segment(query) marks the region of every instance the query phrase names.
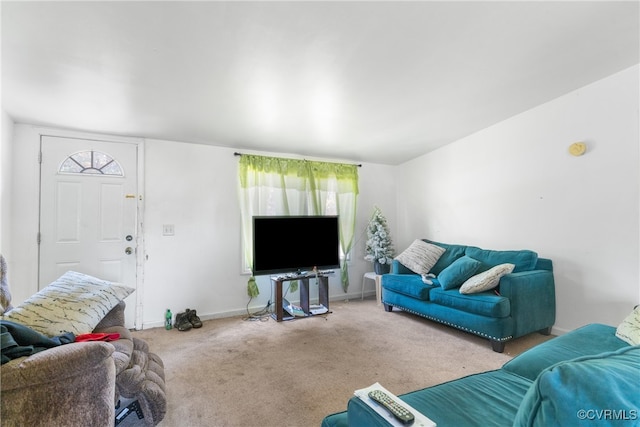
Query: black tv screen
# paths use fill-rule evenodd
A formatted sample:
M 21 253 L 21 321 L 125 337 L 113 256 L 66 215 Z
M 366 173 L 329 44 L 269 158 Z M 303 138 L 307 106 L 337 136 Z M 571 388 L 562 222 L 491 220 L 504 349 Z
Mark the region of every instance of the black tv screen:
M 339 248 L 339 228 L 337 216 L 254 216 L 253 221 L 253 275 L 262 275 L 287 272 L 310 271 L 315 267 L 320 270 L 324 269 L 339 268 L 340 263 Z

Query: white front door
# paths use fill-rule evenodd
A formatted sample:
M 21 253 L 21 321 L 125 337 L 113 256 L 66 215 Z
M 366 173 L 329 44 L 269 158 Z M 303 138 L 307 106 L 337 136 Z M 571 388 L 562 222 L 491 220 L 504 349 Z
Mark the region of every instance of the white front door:
M 137 144 L 113 142 L 47 136 L 43 136 L 41 142 L 41 164 L 39 289 L 43 288 L 70 269 L 103 279 L 122 283 L 137 289 L 136 271 L 137 213 L 138 202 L 137 183 Z M 126 298 L 125 327 L 136 328 L 137 291 Z

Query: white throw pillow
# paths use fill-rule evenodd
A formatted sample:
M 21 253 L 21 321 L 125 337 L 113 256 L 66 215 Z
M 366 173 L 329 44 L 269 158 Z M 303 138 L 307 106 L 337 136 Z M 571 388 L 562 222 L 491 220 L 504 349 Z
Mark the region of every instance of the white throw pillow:
M 106 315 L 111 310 L 121 301 L 135 290 L 122 284 L 102 280 L 85 274 L 69 271 L 58 279 L 47 286 L 4 315 L 3 319 L 19 323 L 52 338 L 67 332 L 71 332 L 76 335 L 90 333 Z
M 633 346 L 640 345 L 640 306 L 636 306 L 632 312 L 626 317 L 618 327 L 616 331 L 616 336 L 626 342 Z
M 512 272 L 515 267 L 515 264 L 505 263 L 496 266 L 488 270 L 473 276 L 463 283 L 459 291 L 462 294 L 469 294 L 481 292 L 495 288 L 499 283 L 501 277 Z
M 409 247 L 395 258 L 397 260 L 406 267 L 418 274 L 426 275 L 446 250 L 442 247 L 425 242 L 422 240 L 416 239 Z

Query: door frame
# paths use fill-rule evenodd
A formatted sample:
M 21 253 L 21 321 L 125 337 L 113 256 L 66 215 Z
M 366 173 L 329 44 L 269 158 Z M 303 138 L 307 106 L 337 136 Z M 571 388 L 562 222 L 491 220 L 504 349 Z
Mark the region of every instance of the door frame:
M 136 260 L 136 297 L 135 318 L 133 323 L 136 330 L 142 329 L 143 320 L 144 272 L 145 250 L 144 243 L 145 239 L 143 234 L 144 228 L 144 192 L 145 186 L 144 175 L 145 139 L 140 138 L 116 136 L 51 129 L 41 129 L 39 136 L 38 150 L 39 156 L 39 163 L 41 163 L 41 149 L 44 137 L 56 137 L 112 143 L 123 143 L 136 145 L 137 155 L 136 163 L 137 173 L 137 195 L 136 200 L 137 204 L 136 229 L 136 250 L 135 254 Z M 39 164 L 38 171 L 38 233 L 41 233 L 41 205 L 42 191 L 41 186 L 42 172 Z M 38 241 L 37 250 L 37 283 L 40 283 L 40 245 Z

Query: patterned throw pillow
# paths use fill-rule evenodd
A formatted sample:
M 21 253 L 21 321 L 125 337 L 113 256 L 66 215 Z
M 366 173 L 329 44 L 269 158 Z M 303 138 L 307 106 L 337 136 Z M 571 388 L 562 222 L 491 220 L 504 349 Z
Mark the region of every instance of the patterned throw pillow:
M 409 247 L 395 258 L 397 261 L 417 274 L 426 275 L 446 250 L 444 248 L 416 239 Z
M 512 272 L 515 267 L 515 264 L 505 263 L 496 266 L 488 270 L 474 276 L 473 276 L 463 283 L 459 291 L 462 294 L 468 294 L 481 292 L 495 288 L 499 283 L 501 277 Z
M 6 314 L 2 318 L 27 326 L 36 331 L 50 337 L 58 336 L 66 332 L 71 332 L 76 335 L 92 332 L 105 315 L 121 301 L 135 290 L 122 284 L 102 280 L 85 274 L 70 271 L 29 298 Z
M 633 346 L 640 345 L 640 306 L 636 306 L 632 312 L 626 317 L 618 327 L 616 331 L 616 335 L 617 337 Z

